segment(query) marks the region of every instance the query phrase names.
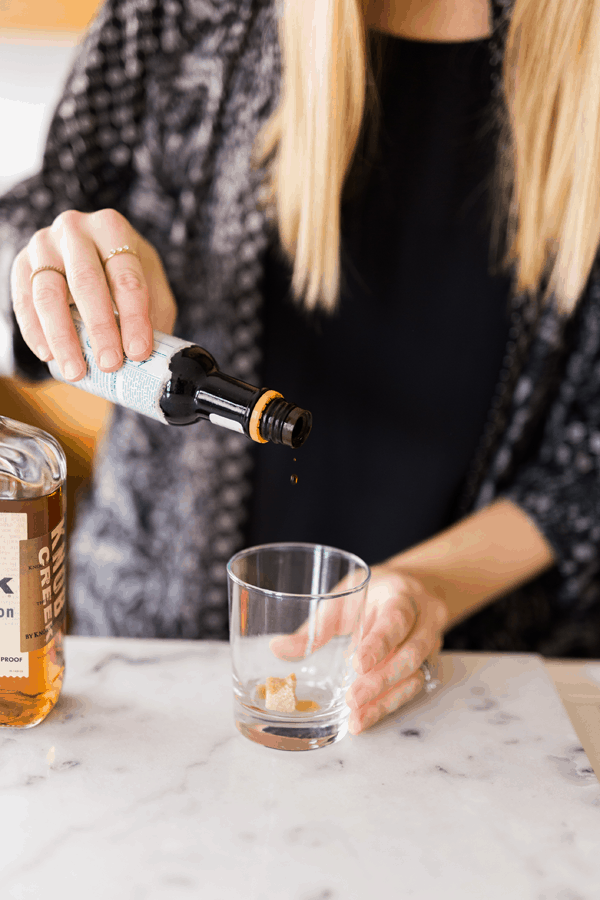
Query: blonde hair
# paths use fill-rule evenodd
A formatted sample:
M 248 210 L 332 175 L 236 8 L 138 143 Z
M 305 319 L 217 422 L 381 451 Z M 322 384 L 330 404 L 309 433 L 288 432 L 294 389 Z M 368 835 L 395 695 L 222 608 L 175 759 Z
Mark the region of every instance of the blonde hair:
M 600 242 L 600 0 L 517 0 L 512 16 L 503 66 L 503 79 L 508 117 L 505 127 L 505 151 L 498 161 L 508 200 L 507 221 L 508 249 L 507 261 L 515 264 L 517 290 L 534 294 L 542 288 L 544 301 L 554 293 L 559 310 L 571 313 L 585 287 Z
M 572 312 L 585 286 L 600 242 L 600 0 L 516 0 L 510 23 L 503 66 L 503 116 L 496 179 L 495 233 L 503 232 L 504 257 L 500 266 L 513 270 L 515 290 L 548 299 L 553 293 L 560 311 Z M 367 87 L 373 81 L 368 49 L 365 13 L 368 0 L 280 0 L 283 4 L 279 25 L 283 77 L 279 106 L 257 139 L 257 162 L 266 166 L 266 198 L 275 215 L 282 246 L 293 264 L 292 292 L 310 310 L 317 306 L 332 311 L 337 305 L 340 282 L 340 216 L 342 192 L 350 169 L 365 116 L 373 107 Z

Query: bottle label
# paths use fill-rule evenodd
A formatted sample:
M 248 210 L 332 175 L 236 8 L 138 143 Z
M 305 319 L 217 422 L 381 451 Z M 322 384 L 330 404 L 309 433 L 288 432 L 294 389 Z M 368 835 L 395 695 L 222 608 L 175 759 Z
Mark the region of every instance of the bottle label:
M 51 495 L 28 501 L 0 501 L 0 677 L 29 677 L 29 653 L 42 648 L 51 641 L 63 623 L 66 609 L 66 541 L 63 490 L 58 490 Z
M 164 388 L 171 375 L 169 364 L 174 353 L 185 347 L 194 346 L 193 343 L 155 331 L 152 355 L 146 361 L 136 362 L 125 358 L 122 367 L 114 373 L 106 373 L 99 369 L 96 363 L 87 331 L 79 313 L 72 305 L 71 311 L 87 369 L 85 376 L 77 382 L 67 382 L 86 391 L 165 423 L 166 419 L 159 405 Z M 48 365 L 51 375 L 59 381 L 65 381 L 54 359 Z
M 29 677 L 29 654 L 21 652 L 20 636 L 21 632 L 20 579 L 20 544 L 27 541 L 27 513 L 4 513 L 0 512 L 0 676 L 21 677 Z
M 244 434 L 242 423 L 237 420 L 218 415 L 219 414 L 210 413 L 208 418 L 210 422 L 233 431 Z

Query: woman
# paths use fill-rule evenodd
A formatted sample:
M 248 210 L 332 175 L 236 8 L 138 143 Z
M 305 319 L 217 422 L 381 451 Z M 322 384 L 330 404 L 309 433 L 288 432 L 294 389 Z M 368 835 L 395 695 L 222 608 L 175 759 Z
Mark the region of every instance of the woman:
M 597 563 L 600 339 L 596 253 L 600 231 L 597 184 L 600 35 L 598 1 L 517 3 L 452 0 L 400 2 L 333 0 L 242 0 L 183 4 L 177 0 L 109 0 L 90 30 L 53 121 L 42 171 L 2 200 L 3 246 L 11 249 L 16 363 L 34 378 L 46 374 L 40 360 L 55 359 L 73 382 L 84 370 L 67 314 L 67 285 L 87 323 L 96 357 L 106 372 L 149 353 L 152 326 L 208 347 L 226 371 L 251 382 L 272 384 L 314 413 L 315 431 L 293 465 L 280 448 L 252 450 L 244 439 L 209 426 L 177 431 L 117 408 L 71 543 L 71 616 L 76 633 L 226 638 L 225 560 L 245 541 L 297 538 L 337 543 L 375 563 L 366 632 L 350 694 L 352 732 L 361 731 L 414 696 L 423 686 L 420 664 L 441 646 L 600 655 Z M 110 308 L 111 293 L 121 315 L 122 343 Z M 298 466 L 299 485 L 281 487 Z M 290 277 L 296 305 L 285 298 Z M 274 219 L 284 254 L 277 253 Z

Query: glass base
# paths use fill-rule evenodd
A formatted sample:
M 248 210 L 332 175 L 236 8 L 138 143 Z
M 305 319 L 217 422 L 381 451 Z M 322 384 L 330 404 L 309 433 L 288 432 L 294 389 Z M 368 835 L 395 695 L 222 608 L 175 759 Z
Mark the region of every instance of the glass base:
M 317 749 L 336 743 L 344 737 L 348 730 L 349 710 L 315 720 L 296 719 L 286 716 L 266 716 L 258 708 L 249 708 L 234 700 L 234 718 L 236 726 L 242 735 L 255 742 L 274 749 L 289 751 L 300 751 Z

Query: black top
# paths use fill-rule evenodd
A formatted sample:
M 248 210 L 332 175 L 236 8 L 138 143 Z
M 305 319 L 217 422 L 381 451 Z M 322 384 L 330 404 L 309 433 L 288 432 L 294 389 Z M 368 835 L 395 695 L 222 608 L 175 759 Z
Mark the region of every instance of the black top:
M 256 448 L 256 488 L 248 536 L 251 543 L 281 540 L 317 541 L 353 551 L 372 564 L 431 536 L 454 520 L 456 499 L 482 432 L 499 375 L 507 340 L 509 279 L 489 275 L 490 216 L 488 204 L 494 145 L 490 106 L 491 85 L 488 40 L 434 44 L 391 37 L 385 39 L 382 121 L 375 164 L 369 167 L 366 187 L 343 204 L 342 249 L 343 284 L 339 314 L 307 317 L 289 298 L 290 272 L 273 251 L 268 261 L 265 291 L 265 365 L 263 383 L 314 413 L 313 433 L 298 452 L 272 446 Z

